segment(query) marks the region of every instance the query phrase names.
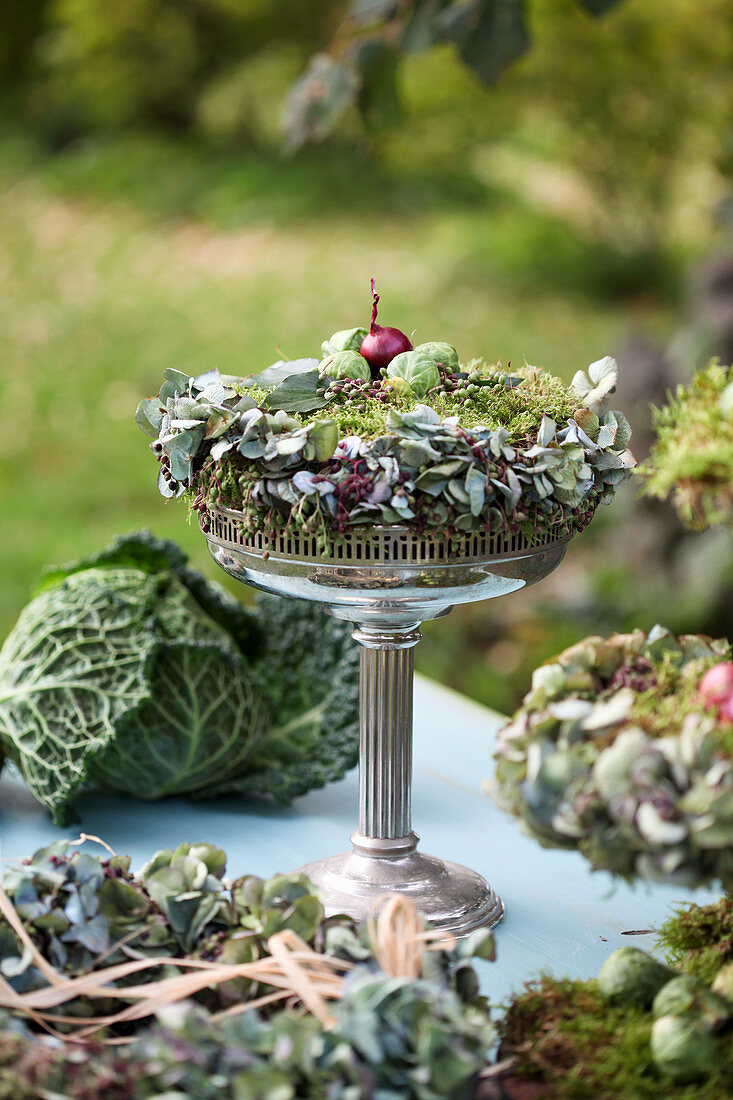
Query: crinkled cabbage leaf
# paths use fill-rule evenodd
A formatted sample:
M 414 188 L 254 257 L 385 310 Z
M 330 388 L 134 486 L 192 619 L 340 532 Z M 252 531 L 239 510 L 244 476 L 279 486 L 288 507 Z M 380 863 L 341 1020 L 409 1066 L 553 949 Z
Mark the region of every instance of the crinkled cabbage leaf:
M 227 779 L 201 794 L 232 792 L 270 795 L 279 805 L 339 778 L 358 761 L 358 709 L 359 647 L 352 640 L 349 624 L 331 619 L 315 604 L 296 599 L 259 594 L 256 613 L 264 631 L 259 667 L 266 671 L 263 678 L 274 718 L 265 739 L 258 747 L 245 774 Z
M 267 606 L 251 611 L 190 567 L 180 548 L 144 532 L 119 539 L 100 553 L 71 565 L 49 570 L 0 651 L 0 743 L 21 771 L 31 791 L 62 825 L 71 816 L 73 797 L 83 786 L 95 785 L 149 799 L 184 793 L 204 797 L 230 791 L 269 795 L 281 803 L 340 776 L 355 763 L 357 751 L 358 657 L 345 627 L 310 605 L 267 596 Z

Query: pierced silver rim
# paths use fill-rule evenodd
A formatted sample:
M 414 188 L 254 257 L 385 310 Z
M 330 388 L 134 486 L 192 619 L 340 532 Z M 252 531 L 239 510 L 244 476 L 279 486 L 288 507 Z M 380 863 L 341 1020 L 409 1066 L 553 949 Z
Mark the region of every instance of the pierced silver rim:
M 340 535 L 330 554 L 322 554 L 316 538 L 292 533 L 267 538 L 260 532 L 253 535 L 242 533 L 242 512 L 224 508 L 210 510 L 207 514 L 208 528 L 205 532 L 207 537 L 226 547 L 272 558 L 295 559 L 322 565 L 327 563 L 350 564 L 450 564 L 526 555 L 568 541 L 576 531 L 570 524 L 559 524 L 544 537 L 541 543 L 531 543 L 522 532 L 507 536 L 503 533 L 472 533 L 440 539 L 417 533 L 400 526 L 376 526 L 359 529 Z

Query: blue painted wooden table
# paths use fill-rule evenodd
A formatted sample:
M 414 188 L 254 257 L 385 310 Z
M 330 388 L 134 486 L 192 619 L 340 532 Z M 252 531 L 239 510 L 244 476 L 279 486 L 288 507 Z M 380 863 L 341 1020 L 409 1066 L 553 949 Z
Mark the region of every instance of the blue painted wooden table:
M 412 813 L 423 851 L 468 864 L 487 877 L 503 898 L 508 912 L 497 930 L 498 962 L 481 966 L 484 991 L 496 1004 L 540 971 L 583 978 L 595 975 L 606 956 L 621 944 L 652 947 L 653 935 L 623 937 L 623 931 L 654 928 L 669 914 L 673 903 L 694 897 L 677 887 L 624 886 L 603 873 L 592 874 L 577 853 L 545 850 L 521 833 L 518 823 L 498 810 L 481 790 L 481 781 L 492 773 L 492 744 L 501 717 L 430 681 L 417 678 L 415 698 L 415 772 Z M 0 781 L 0 854 L 3 859 L 23 857 L 60 836 L 78 836 L 78 829 L 103 837 L 117 852 L 130 854 L 138 867 L 159 848 L 177 846 L 182 840 L 211 842 L 227 849 L 231 875 L 248 872 L 266 876 L 347 848 L 357 815 L 357 771 L 340 782 L 302 798 L 288 809 L 278 810 L 230 798 L 199 804 L 177 799 L 151 804 L 103 794 L 86 795 L 80 804 L 82 823 L 74 830 L 58 830 L 21 784 L 8 777 Z M 693 899 L 701 903 L 715 899 L 714 894 L 698 890 Z

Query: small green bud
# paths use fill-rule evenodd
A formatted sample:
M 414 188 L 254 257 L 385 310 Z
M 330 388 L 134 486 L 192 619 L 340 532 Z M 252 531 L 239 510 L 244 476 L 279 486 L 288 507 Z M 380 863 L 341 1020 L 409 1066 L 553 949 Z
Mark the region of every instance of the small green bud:
M 412 390 L 410 385 L 406 378 L 400 376 L 388 377 L 386 388 L 385 388 L 392 391 L 399 396 L 407 396 L 411 394 Z
M 702 1023 L 712 1031 L 720 1030 L 730 1019 L 731 1009 L 724 997 L 709 989 L 702 981 L 688 975 L 679 975 L 665 984 L 656 995 L 653 1004 L 653 1015 L 658 1018 L 669 1015 L 688 1017 Z
M 682 1083 L 696 1081 L 708 1076 L 718 1057 L 717 1043 L 703 1024 L 685 1017 L 666 1015 L 654 1021 L 651 1036 L 651 1054 L 659 1072 L 675 1081 Z
M 649 1008 L 659 990 L 674 976 L 674 972 L 644 952 L 634 947 L 622 947 L 613 952 L 605 961 L 598 975 L 599 990 L 604 998 L 613 1004 L 626 1004 Z

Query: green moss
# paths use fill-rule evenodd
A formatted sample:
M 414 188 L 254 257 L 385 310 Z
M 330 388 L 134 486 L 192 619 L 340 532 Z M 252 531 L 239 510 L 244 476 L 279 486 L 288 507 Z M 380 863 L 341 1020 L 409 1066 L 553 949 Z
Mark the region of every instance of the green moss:
M 505 1083 L 510 1091 L 513 1082 L 530 1080 L 549 1087 L 547 1095 L 556 1100 L 659 1100 L 660 1096 L 673 1097 L 677 1100 L 717 1100 L 730 1095 L 733 1084 L 733 1051 L 730 1042 L 721 1042 L 719 1059 L 707 1081 L 684 1086 L 674 1086 L 658 1073 L 651 1060 L 649 1043 L 653 1019 L 651 1014 L 635 1008 L 609 1006 L 601 997 L 596 983 L 544 978 L 527 985 L 524 992 L 513 999 L 499 1025 L 502 1056 L 516 1058 L 515 1074 Z
M 443 418 L 458 416 L 461 425 L 468 429 L 481 425 L 493 429 L 504 427 L 514 441 L 536 432 L 545 413 L 560 424 L 572 416 L 580 402 L 571 396 L 562 380 L 535 367 L 525 367 L 512 373 L 513 377 L 523 377 L 523 382 L 511 388 L 503 385 L 480 387 L 468 402 L 463 403 L 455 393 L 432 393 L 422 399 L 410 394 L 404 396 L 388 391 L 389 396 L 386 402 L 368 400 L 362 412 L 356 404 L 338 404 L 334 401 L 315 413 L 294 415 L 304 424 L 315 419 L 331 418 L 336 421 L 340 434 L 356 434 L 366 438 L 374 438 L 385 433 L 390 409 L 410 411 L 420 404 L 429 404 Z M 507 372 L 497 365 L 497 374 L 503 378 Z M 469 365 L 472 370 L 479 366 L 476 362 Z
M 661 927 L 657 936 L 657 945 L 662 948 L 668 961 L 685 972 L 696 976 L 710 983 L 724 964 L 733 961 L 733 897 L 726 895 L 717 902 L 707 906 L 691 904 L 680 906 L 675 912 Z
M 703 529 L 714 524 L 733 525 L 733 422 L 724 416 L 721 398 L 726 385 L 731 381 L 731 369 L 713 361 L 707 368 L 697 373 L 688 387 L 679 386 L 664 408 L 655 411 L 654 420 L 658 437 L 648 462 L 637 471 L 646 479 L 646 494 L 661 499 L 671 496 L 682 521 L 694 529 Z
M 257 386 L 246 387 L 235 386 L 234 388 L 243 395 L 250 396 L 257 406 L 263 406 L 265 400 L 269 391 Z
M 59 1064 L 63 1061 L 60 1052 L 34 1043 L 32 1047 L 20 1036 L 4 1030 L 0 1034 L 0 1100 L 38 1100 L 42 1096 L 50 1096 L 45 1087 L 54 1075 L 58 1081 Z
M 691 713 L 704 713 L 704 708 L 698 700 L 699 684 L 706 670 L 719 662 L 719 657 L 690 660 L 680 667 L 671 655 L 665 655 L 664 659 L 655 666 L 655 685 L 638 693 L 635 698 L 630 718 L 635 721 L 652 737 L 662 737 L 680 732 L 685 715 Z M 724 736 L 722 726 L 719 733 Z

